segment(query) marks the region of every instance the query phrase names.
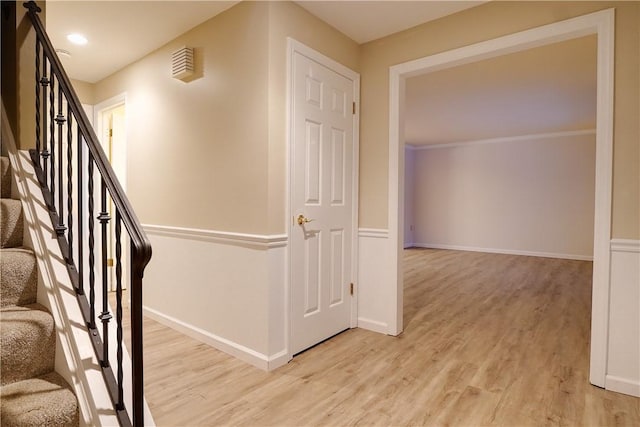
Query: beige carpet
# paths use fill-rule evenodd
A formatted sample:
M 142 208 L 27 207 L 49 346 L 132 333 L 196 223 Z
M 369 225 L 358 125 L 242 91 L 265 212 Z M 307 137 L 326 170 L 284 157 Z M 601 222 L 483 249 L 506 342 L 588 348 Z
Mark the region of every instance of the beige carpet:
M 2 256 L 0 259 L 0 307 L 31 304 L 36 301 L 37 283 L 36 259 L 32 251 L 25 248 L 7 248 L 2 250 Z
M 2 426 L 77 426 L 79 422 L 78 402 L 70 387 L 61 376 L 54 371 L 56 341 L 54 319 L 45 307 L 37 303 L 37 269 L 36 258 L 31 250 L 23 247 L 23 217 L 21 201 L 11 199 L 11 167 L 7 158 L 1 157 L 0 184 L 2 195 L 0 202 L 0 358 L 0 421 Z
M 62 377 L 53 371 L 40 377 L 18 382 L 2 387 L 2 427 L 25 426 L 77 426 L 79 422 L 78 418 L 77 403 L 69 386 Z

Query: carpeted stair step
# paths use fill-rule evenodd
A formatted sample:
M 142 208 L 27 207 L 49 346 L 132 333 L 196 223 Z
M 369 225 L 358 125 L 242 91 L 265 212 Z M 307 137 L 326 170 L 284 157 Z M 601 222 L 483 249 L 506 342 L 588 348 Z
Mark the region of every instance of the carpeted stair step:
M 77 426 L 79 421 L 78 405 L 75 396 L 64 379 L 54 372 L 39 377 L 25 380 L 7 385 L 0 388 L 0 417 L 3 427 L 19 426 L 23 427 L 50 426 Z
M 23 219 L 22 206 L 19 200 L 1 198 L 0 201 L 0 248 L 17 247 L 22 246 L 23 236 Z
M 23 247 L 23 214 L 21 201 L 11 199 L 12 171 L 8 157 L 0 157 L 0 185 L 1 189 L 0 208 L 0 427 L 17 426 L 79 426 L 78 402 L 70 386 L 60 375 L 53 371 L 56 347 L 56 333 L 53 318 L 44 306 L 36 303 L 37 283 L 38 279 L 36 258 L 32 250 Z
M 0 157 L 0 176 L 1 198 L 11 198 L 11 171 L 9 159 L 8 157 Z
M 36 303 L 25 306 L 11 306 L 0 309 L 0 359 L 2 363 L 0 367 L 1 385 L 4 385 L 53 372 L 55 352 L 55 330 L 53 318 L 44 306 Z
M 24 248 L 6 248 L 0 250 L 0 308 L 7 307 L 13 305 L 28 305 L 36 302 L 37 282 L 37 272 L 36 259 L 34 253 L 30 249 Z

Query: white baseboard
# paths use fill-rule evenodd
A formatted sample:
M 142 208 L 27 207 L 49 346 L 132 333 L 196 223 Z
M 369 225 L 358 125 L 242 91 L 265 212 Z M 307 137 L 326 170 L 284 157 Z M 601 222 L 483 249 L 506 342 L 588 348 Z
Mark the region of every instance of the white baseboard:
M 593 256 L 588 256 L 573 254 L 566 254 L 543 252 L 492 248 L 485 248 L 455 245 L 450 245 L 426 243 L 414 243 L 413 247 L 423 248 L 438 249 L 453 250 L 490 253 L 494 253 L 512 255 L 531 256 L 535 257 L 552 258 L 586 261 L 593 261 Z
M 605 381 L 605 389 L 637 397 L 640 397 L 640 382 L 635 381 L 631 381 L 615 376 L 607 375 Z
M 158 322 L 217 349 L 237 358 L 258 368 L 267 371 L 272 370 L 284 365 L 290 360 L 287 351 L 283 350 L 270 357 L 242 345 L 234 342 L 162 313 L 144 305 L 143 309 L 145 315 Z
M 287 364 L 292 358 L 290 354 L 285 350 L 283 350 L 269 357 L 267 371 L 272 371 L 278 368 Z
M 365 318 L 359 317 L 358 320 L 358 327 L 364 329 L 379 333 L 386 334 L 388 333 L 388 327 L 387 323 L 377 321 Z

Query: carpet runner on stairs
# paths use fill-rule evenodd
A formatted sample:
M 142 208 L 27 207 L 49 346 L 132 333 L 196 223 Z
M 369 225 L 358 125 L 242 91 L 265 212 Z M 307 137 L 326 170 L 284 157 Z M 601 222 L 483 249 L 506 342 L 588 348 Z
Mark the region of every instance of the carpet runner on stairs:
M 69 385 L 54 369 L 56 334 L 53 318 L 46 308 L 36 302 L 37 288 L 37 273 L 36 258 L 31 250 L 23 246 L 23 216 L 21 202 L 11 198 L 11 166 L 8 158 L 0 157 L 0 185 L 1 189 L 0 208 L 0 422 L 2 426 L 77 426 L 79 422 L 78 402 Z

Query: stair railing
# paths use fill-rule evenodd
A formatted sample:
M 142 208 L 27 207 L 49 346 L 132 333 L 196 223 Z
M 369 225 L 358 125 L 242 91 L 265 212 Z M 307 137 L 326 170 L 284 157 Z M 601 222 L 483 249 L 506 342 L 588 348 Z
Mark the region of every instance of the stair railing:
M 151 246 L 113 170 L 44 28 L 38 14 L 41 10 L 34 1 L 24 3 L 36 34 L 35 55 L 35 149 L 30 152 L 51 218 L 53 227 L 72 282 L 119 421 L 122 426 L 144 426 L 144 414 L 142 282 L 145 268 L 151 257 Z M 132 375 L 131 418 L 125 406 L 123 356 L 124 351 L 123 310 L 123 289 L 126 285 L 130 293 L 131 367 Z M 113 317 L 109 310 L 108 291 L 115 281 L 115 303 L 116 351 L 110 353 L 109 326 Z M 99 204 L 95 203 L 95 177 L 99 180 Z M 130 254 L 123 254 L 123 240 L 130 242 Z M 96 245 L 96 225 L 100 229 L 101 248 Z M 107 254 L 115 245 L 115 263 Z M 96 292 L 101 292 L 101 307 L 97 307 Z M 128 270 L 129 278 L 123 276 L 123 270 Z

